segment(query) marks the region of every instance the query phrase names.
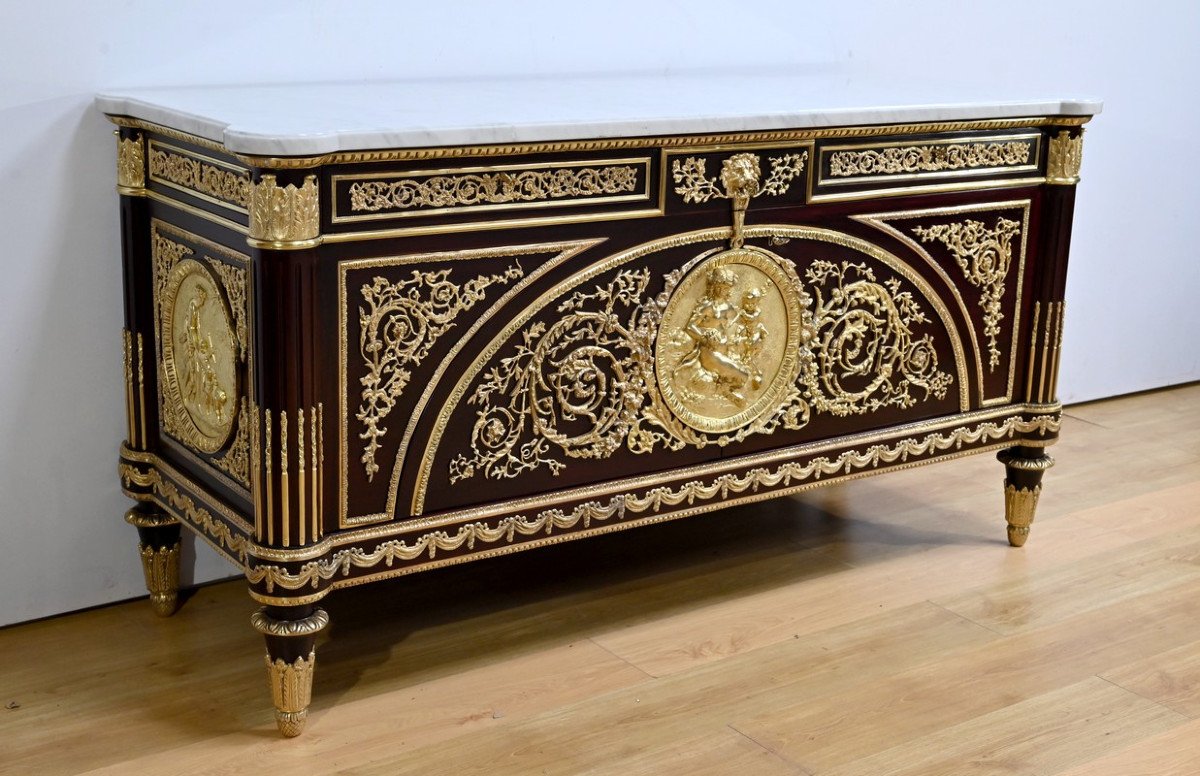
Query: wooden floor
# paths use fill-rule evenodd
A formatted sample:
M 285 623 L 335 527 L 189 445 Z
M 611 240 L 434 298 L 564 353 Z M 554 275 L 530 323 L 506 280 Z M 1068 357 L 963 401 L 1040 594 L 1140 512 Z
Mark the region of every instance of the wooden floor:
M 142 600 L 6 629 L 0 640 L 0 773 L 211 774 L 721 774 L 863 774 L 1069 774 L 1073 776 L 1200 775 L 1200 385 L 1069 408 L 1028 546 L 1008 549 L 1001 512 L 1002 467 L 989 455 L 957 460 L 659 526 L 339 592 L 326 601 L 334 623 L 321 640 L 309 730 L 295 741 L 278 738 L 271 718 L 260 639 L 248 625 L 252 605 L 241 582 L 200 588 L 173 619 L 158 620 Z

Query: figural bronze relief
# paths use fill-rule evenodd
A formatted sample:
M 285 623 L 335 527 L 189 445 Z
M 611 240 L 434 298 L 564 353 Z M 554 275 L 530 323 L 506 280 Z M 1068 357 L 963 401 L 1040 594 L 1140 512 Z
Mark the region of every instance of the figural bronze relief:
M 151 231 L 156 322 L 155 343 L 158 354 L 160 420 L 163 432 L 195 453 L 211 456 L 205 461 L 231 477 L 242 489 L 250 487 L 250 400 L 243 377 L 252 366 L 248 335 L 249 305 L 247 257 L 168 224 L 154 220 Z
M 655 348 L 655 374 L 665 404 L 678 419 L 697 431 L 723 433 L 745 426 L 777 406 L 785 389 L 796 380 L 802 352 L 808 356 L 808 345 L 814 334 L 809 301 L 791 267 L 760 251 L 742 248 L 718 253 L 702 261 L 678 285 L 666 305 Z
M 162 301 L 162 352 L 165 404 L 174 410 L 175 430 L 186 443 L 205 453 L 215 453 L 224 446 L 233 428 L 239 402 L 237 376 L 238 348 L 231 317 L 214 276 L 203 264 L 193 259 L 184 259 L 174 266 L 166 280 L 166 292 Z

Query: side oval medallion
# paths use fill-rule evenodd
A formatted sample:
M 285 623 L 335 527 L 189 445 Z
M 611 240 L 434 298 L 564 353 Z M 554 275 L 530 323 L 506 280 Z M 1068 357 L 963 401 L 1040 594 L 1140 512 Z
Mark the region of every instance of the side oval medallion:
M 226 445 L 234 426 L 240 399 L 237 375 L 237 341 L 230 315 L 218 281 L 204 264 L 192 259 L 183 259 L 172 268 L 167 278 L 162 304 L 162 349 L 164 410 L 174 414 L 172 430 L 181 436 L 181 441 L 204 453 L 215 453 Z
M 738 248 L 711 255 L 692 268 L 673 290 L 665 308 L 655 345 L 655 370 L 657 383 L 665 404 L 678 419 L 695 430 L 711 433 L 724 433 L 744 427 L 777 408 L 789 386 L 796 381 L 801 365 L 802 330 L 807 301 L 793 269 L 772 255 L 757 248 Z

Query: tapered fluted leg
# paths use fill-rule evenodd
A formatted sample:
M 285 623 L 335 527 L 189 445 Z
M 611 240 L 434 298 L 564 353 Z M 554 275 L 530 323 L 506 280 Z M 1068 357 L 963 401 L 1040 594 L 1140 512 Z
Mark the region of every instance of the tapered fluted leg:
M 1009 541 L 1012 546 L 1019 547 L 1025 544 L 1034 518 L 1041 489 L 1041 482 L 1044 472 L 1054 464 L 1054 460 L 1040 447 L 1018 446 L 1001 451 L 996 457 L 1006 466 L 1006 477 L 1004 484 L 1005 513 Z
M 176 611 L 178 602 L 180 546 L 180 526 L 178 521 L 161 510 L 149 504 L 142 503 L 127 511 L 125 521 L 136 527 L 139 535 L 139 553 L 141 558 L 146 586 L 150 595 L 150 601 L 153 611 L 160 616 L 170 616 Z
M 251 618 L 252 625 L 265 636 L 267 673 L 274 704 L 276 721 L 280 732 L 287 737 L 297 736 L 303 731 L 311 698 L 313 674 L 315 666 L 315 637 L 328 623 L 328 616 L 324 610 L 310 605 L 291 607 L 266 606 L 260 609 Z

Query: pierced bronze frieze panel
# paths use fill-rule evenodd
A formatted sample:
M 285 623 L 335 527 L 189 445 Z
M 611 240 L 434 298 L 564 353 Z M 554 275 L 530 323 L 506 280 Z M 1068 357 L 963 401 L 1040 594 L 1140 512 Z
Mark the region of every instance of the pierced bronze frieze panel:
M 463 217 L 478 218 L 494 212 L 539 211 L 547 208 L 606 207 L 619 206 L 619 210 L 656 209 L 651 156 L 565 160 L 481 166 L 338 174 L 331 175 L 332 205 L 331 222 L 336 225 L 385 220 L 409 220 L 444 216 L 459 220 Z
M 248 168 L 217 159 L 195 151 L 151 139 L 148 144 L 149 175 L 151 181 L 244 215 L 248 214 L 251 186 L 251 176 Z
M 821 141 L 817 143 L 810 202 L 826 202 L 926 192 L 951 191 L 998 185 L 1013 186 L 1042 182 L 1043 132 L 1031 130 L 1025 132 L 894 138 L 886 141 L 860 142 Z

